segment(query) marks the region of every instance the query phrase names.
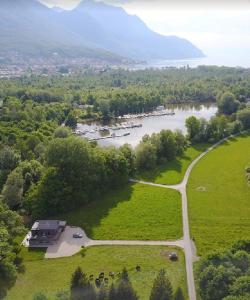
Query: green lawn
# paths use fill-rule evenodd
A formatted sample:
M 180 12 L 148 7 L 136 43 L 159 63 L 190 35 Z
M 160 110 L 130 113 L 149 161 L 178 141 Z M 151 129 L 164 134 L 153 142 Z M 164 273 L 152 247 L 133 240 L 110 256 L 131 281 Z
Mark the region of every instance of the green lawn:
M 158 166 L 153 170 L 149 171 L 145 171 L 138 175 L 137 178 L 138 179 L 159 184 L 166 184 L 170 185 L 177 184 L 181 182 L 190 163 L 203 152 L 207 149 L 209 145 L 204 143 L 205 144 L 200 144 L 194 145 L 188 148 L 182 156 L 174 160 Z
M 195 238 L 196 244 L 198 248 L 198 253 L 201 255 L 218 248 L 223 248 L 229 245 L 234 241 L 243 238 L 250 238 L 250 188 L 247 184 L 245 176 L 245 168 L 250 162 L 250 136 L 241 136 L 223 144 L 211 152 L 200 161 L 195 167 L 191 175 L 188 186 L 188 198 L 191 233 Z
M 96 239 L 147 240 L 162 240 L 177 239 L 182 237 L 181 196 L 177 191 L 155 187 L 139 184 L 131 184 L 119 190 L 116 190 L 84 207 L 73 212 L 58 216 L 57 217 L 67 220 L 69 224 L 82 227 L 90 238 Z
M 179 285 L 187 296 L 185 270 L 185 262 L 183 252 L 175 249 L 178 253 L 179 257 L 179 261 L 175 262 L 171 262 L 168 258 L 169 251 L 173 251 L 173 248 L 153 246 L 144 247 L 140 246 L 101 246 L 87 249 L 84 256 L 79 254 L 69 258 L 55 259 L 47 260 L 39 258 L 42 252 L 38 251 L 39 254 L 29 253 L 24 250 L 25 254 L 25 260 L 26 272 L 18 276 L 16 284 L 10 291 L 6 300 L 31 300 L 34 294 L 41 291 L 47 294 L 50 300 L 54 300 L 54 296 L 57 291 L 64 290 L 68 290 L 71 277 L 71 275 L 78 265 L 89 275 L 97 276 L 101 271 L 108 275 L 109 272 L 119 272 L 125 267 L 128 269 L 131 281 L 141 300 L 148 300 L 153 281 L 160 269 L 165 268 L 175 290 Z M 141 272 L 137 273 L 135 268 L 138 263 L 141 267 Z M 110 283 L 113 281 L 110 278 Z

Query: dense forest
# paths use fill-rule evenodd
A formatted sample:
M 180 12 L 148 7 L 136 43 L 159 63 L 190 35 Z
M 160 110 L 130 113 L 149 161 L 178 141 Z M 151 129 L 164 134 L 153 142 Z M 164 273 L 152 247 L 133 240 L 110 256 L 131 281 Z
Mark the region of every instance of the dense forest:
M 151 110 L 161 104 L 172 103 L 195 102 L 201 103 L 215 101 L 218 93 L 227 91 L 231 92 L 241 101 L 245 101 L 250 98 L 250 70 L 246 69 L 222 67 L 208 67 L 202 66 L 195 69 L 187 68 L 176 69 L 170 68 L 163 70 L 146 70 L 133 72 L 122 70 L 110 70 L 99 72 L 87 71 L 83 74 L 75 76 L 56 76 L 52 77 L 44 76 L 33 76 L 10 80 L 6 79 L 0 81 L 0 99 L 7 97 L 15 97 L 24 103 L 28 100 L 32 100 L 34 105 L 45 105 L 49 103 L 66 104 L 76 111 L 80 104 L 87 104 L 92 106 L 88 110 L 75 112 L 79 118 L 85 118 L 91 116 L 108 117 Z
M 0 297 L 4 295 L 9 287 L 14 284 L 17 272 L 21 270 L 21 264 L 14 240 L 23 229 L 20 215 L 30 219 L 53 216 L 57 213 L 71 210 L 84 205 L 103 193 L 126 184 L 129 178 L 142 170 L 152 169 L 163 162 L 171 161 L 185 150 L 190 143 L 215 142 L 231 134 L 236 134 L 244 130 L 250 129 L 250 109 L 248 105 L 250 98 L 250 70 L 245 69 L 218 67 L 199 67 L 195 69 L 186 68 L 178 69 L 173 68 L 162 70 L 128 71 L 120 70 L 97 73 L 88 72 L 74 76 L 37 77 L 35 76 L 0 80 L 0 233 L 1 237 L 0 250 L 0 271 Z M 135 150 L 128 145 L 117 148 L 101 148 L 96 143 L 74 136 L 73 130 L 78 122 L 88 119 L 101 119 L 106 120 L 125 114 L 152 110 L 161 104 L 174 103 L 204 103 L 213 101 L 218 104 L 218 115 L 207 121 L 193 117 L 186 120 L 188 134 L 185 136 L 179 131 L 164 130 L 158 134 L 144 137 Z

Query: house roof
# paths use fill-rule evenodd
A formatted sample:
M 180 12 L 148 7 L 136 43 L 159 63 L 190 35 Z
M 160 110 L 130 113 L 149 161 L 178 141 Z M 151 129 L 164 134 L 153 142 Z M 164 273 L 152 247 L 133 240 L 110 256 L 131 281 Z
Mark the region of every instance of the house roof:
M 56 230 L 61 226 L 65 226 L 66 224 L 66 222 L 57 220 L 37 220 L 33 225 L 31 230 Z

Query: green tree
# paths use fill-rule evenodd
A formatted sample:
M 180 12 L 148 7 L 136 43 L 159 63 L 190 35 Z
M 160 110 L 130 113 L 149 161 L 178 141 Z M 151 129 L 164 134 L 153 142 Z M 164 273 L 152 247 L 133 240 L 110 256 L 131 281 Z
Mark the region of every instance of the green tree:
M 0 191 L 5 183 L 10 172 L 16 168 L 20 161 L 20 155 L 14 151 L 9 147 L 8 146 L 4 146 L 2 149 L 0 146 Z
M 135 174 L 136 168 L 136 161 L 135 163 L 136 158 L 135 153 L 131 146 L 129 144 L 125 144 L 119 148 L 121 149 L 120 150 L 123 154 L 127 162 L 127 164 L 128 172 L 129 176 L 133 176 Z
M 78 267 L 73 274 L 71 279 L 71 283 L 70 288 L 71 294 L 70 299 L 73 300 L 89 300 L 87 297 L 90 286 L 90 284 L 85 273 L 83 273 L 80 267 Z
M 65 124 L 67 126 L 73 129 L 75 129 L 77 125 L 77 118 L 76 118 L 74 113 L 72 112 L 70 112 L 67 117 Z
M 186 119 L 186 125 L 188 134 L 188 138 L 192 141 L 193 140 L 199 135 L 200 131 L 200 120 L 193 116 L 192 116 Z
M 229 295 L 229 289 L 230 285 L 234 282 L 235 276 L 235 275 L 231 269 L 227 267 L 220 265 L 218 267 L 211 265 L 210 265 L 200 274 L 198 283 L 199 285 L 199 291 L 202 298 L 202 299 L 207 300 L 220 300 Z
M 237 278 L 233 284 L 230 289 L 230 294 L 237 296 L 244 296 L 248 294 L 250 294 L 250 276 L 244 276 Z
M 162 158 L 167 160 L 170 161 L 174 159 L 177 153 L 177 147 L 175 139 L 175 137 L 172 131 L 168 130 L 162 130 L 159 135 L 155 137 L 156 141 L 156 149 L 158 158 Z M 154 144 L 154 137 L 152 140 Z M 157 139 L 159 140 L 157 143 Z
M 21 235 L 24 233 L 24 229 L 22 225 L 22 221 L 19 215 L 12 211 L 7 208 L 7 206 L 0 201 L 0 271 L 0 298 L 3 298 L 6 294 L 8 289 L 13 286 L 16 280 L 17 274 L 20 269 L 21 260 L 18 257 L 18 252 L 15 245 L 14 241 L 16 237 Z
M 137 300 L 139 299 L 130 282 L 128 282 L 121 280 L 118 285 L 117 287 L 116 294 L 116 300 Z
M 112 283 L 111 287 L 110 287 L 108 296 L 108 300 L 117 300 L 117 294 L 116 289 L 113 283 Z
M 179 287 L 176 291 L 174 295 L 174 300 L 185 300 L 185 299 L 182 289 Z
M 8 177 L 6 183 L 3 188 L 2 194 L 3 198 L 3 201 L 11 208 L 16 208 L 22 204 L 23 194 L 23 189 L 24 181 L 22 175 L 18 170 L 14 170 Z
M 238 111 L 236 115 L 237 120 L 241 122 L 243 124 L 243 128 L 246 129 L 250 129 L 250 108 L 248 107 L 244 109 Z
M 219 95 L 217 102 L 219 112 L 227 115 L 231 115 L 231 114 L 236 112 L 240 104 L 240 102 L 236 100 L 235 95 L 229 92 L 222 93 L 224 94 Z
M 173 291 L 172 286 L 170 282 L 166 276 L 166 274 L 165 270 L 160 270 L 160 271 L 153 284 L 152 290 L 151 291 L 150 300 L 172 300 L 173 298 Z
M 165 270 L 160 270 L 160 271 L 155 280 L 153 284 L 153 285 L 150 296 L 150 300 L 172 300 L 173 298 L 173 290 L 172 286 L 170 282 L 166 276 L 166 274 Z
M 70 136 L 72 134 L 70 129 L 69 128 L 64 126 L 61 126 L 57 128 L 54 133 L 54 137 L 57 138 L 66 138 Z
M 142 170 L 148 170 L 153 169 L 156 165 L 157 157 L 156 153 L 156 149 L 154 145 L 150 142 L 141 142 L 136 148 L 136 163 L 137 169 Z

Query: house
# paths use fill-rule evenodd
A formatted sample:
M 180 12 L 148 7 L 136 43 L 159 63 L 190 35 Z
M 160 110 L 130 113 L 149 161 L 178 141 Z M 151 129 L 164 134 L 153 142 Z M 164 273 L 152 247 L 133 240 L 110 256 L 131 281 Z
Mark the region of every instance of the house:
M 30 247 L 35 246 L 41 246 L 46 244 L 46 245 L 55 243 L 60 237 L 63 231 L 65 230 L 66 226 L 66 221 L 52 220 L 37 220 L 33 225 L 31 229 L 31 233 L 29 237 L 29 245 Z

